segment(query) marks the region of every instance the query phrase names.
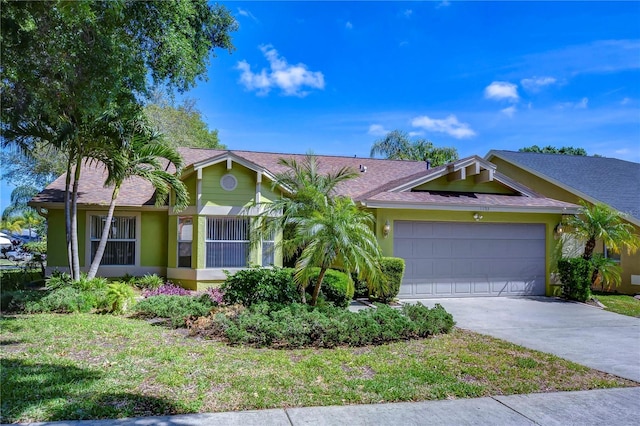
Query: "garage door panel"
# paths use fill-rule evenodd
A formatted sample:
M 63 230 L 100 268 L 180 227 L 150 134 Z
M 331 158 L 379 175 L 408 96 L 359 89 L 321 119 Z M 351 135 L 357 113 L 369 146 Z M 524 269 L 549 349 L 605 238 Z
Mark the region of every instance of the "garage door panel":
M 542 295 L 545 291 L 545 226 L 540 224 L 439 223 L 435 222 L 424 223 L 399 221 L 394 223 L 396 234 L 394 240 L 394 255 L 404 258 L 407 266 L 400 293 L 400 297 L 448 297 L 525 295 L 533 294 Z M 399 228 L 406 234 L 402 237 L 396 235 Z

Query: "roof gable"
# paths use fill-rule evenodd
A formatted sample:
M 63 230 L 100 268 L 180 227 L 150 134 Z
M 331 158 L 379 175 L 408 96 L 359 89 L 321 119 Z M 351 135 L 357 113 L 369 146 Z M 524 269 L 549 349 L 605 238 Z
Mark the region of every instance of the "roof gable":
M 534 153 L 494 150 L 484 156 L 488 160 L 499 158 L 566 190 L 592 203 L 602 202 L 621 212 L 630 215 L 633 223 L 640 224 L 640 163 L 635 163 L 613 158 Z

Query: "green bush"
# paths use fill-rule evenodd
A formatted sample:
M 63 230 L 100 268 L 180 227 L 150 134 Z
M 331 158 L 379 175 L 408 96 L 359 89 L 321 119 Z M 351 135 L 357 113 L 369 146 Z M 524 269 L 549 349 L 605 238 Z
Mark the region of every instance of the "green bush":
M 367 281 L 359 279 L 355 273 L 352 273 L 351 275 L 354 286 L 354 298 L 369 298 L 369 290 Z
M 360 346 L 424 337 L 436 334 L 449 332 L 454 325 L 453 318 L 440 306 L 430 309 L 420 304 L 414 305 L 400 311 L 381 304 L 375 309 L 368 309 L 357 312 L 352 312 L 329 305 L 321 308 L 295 303 L 285 306 L 262 303 L 256 304 L 243 311 L 229 314 L 219 313 L 211 317 L 207 321 L 191 323 L 191 333 L 212 338 L 223 338 L 232 344 L 240 344 L 260 347 L 289 348 L 312 347 L 333 347 L 341 345 Z
M 43 276 L 39 271 L 32 269 L 6 269 L 4 270 L 0 270 L 0 288 L 2 293 L 25 289 L 30 283 L 37 281 L 42 280 Z
M 45 312 L 51 312 L 68 313 L 79 312 L 84 313 L 89 312 L 96 307 L 99 303 L 97 294 L 89 291 L 84 291 L 71 287 L 62 287 L 51 292 L 37 301 L 29 302 L 25 303 L 24 311 L 28 313 Z
M 106 294 L 107 308 L 109 312 L 117 313 L 121 313 L 123 312 L 134 303 L 134 292 L 132 288 L 129 284 L 121 282 L 112 282 L 114 283 L 108 284 Z
M 380 266 L 385 284 L 382 286 L 384 290 L 381 288 L 376 291 L 374 295 L 374 299 L 382 303 L 388 303 L 395 299 L 399 293 L 405 268 L 405 263 L 403 259 L 394 257 L 384 257 L 380 259 Z
M 207 315 L 214 306 L 208 294 L 198 296 L 173 296 L 163 295 L 150 297 L 139 302 L 134 306 L 133 310 L 141 316 L 153 318 L 157 317 L 169 319 L 173 327 L 184 327 L 186 323 L 186 319 L 190 317 L 199 317 Z
M 571 300 L 575 300 L 583 302 L 591 299 L 591 277 L 593 270 L 593 265 L 588 260 L 578 257 L 579 258 L 564 259 L 558 260 L 558 270 L 562 286 L 562 296 Z
M 327 301 L 331 302 L 336 306 L 344 308 L 348 306 L 354 295 L 354 287 L 353 282 L 347 274 L 336 270 L 328 269 L 324 276 L 320 291 L 324 296 Z M 312 291 L 316 283 L 321 268 L 312 268 L 312 272 L 307 291 Z
M 296 285 L 293 280 L 293 269 L 277 268 L 279 267 L 269 268 L 255 267 L 239 271 L 232 275 L 228 274 L 225 282 L 220 286 L 224 294 L 224 301 L 229 304 L 241 304 L 245 306 L 250 306 L 256 303 L 264 302 L 284 304 L 292 303 L 299 300 L 299 296 Z
M 46 292 L 39 290 L 22 290 L 4 291 L 4 288 L 0 296 L 0 309 L 4 312 L 20 312 L 24 311 L 27 304 L 35 303 L 47 295 Z
M 134 284 L 141 289 L 156 289 L 165 284 L 165 280 L 161 277 L 156 274 L 145 274 L 144 276 L 136 279 Z

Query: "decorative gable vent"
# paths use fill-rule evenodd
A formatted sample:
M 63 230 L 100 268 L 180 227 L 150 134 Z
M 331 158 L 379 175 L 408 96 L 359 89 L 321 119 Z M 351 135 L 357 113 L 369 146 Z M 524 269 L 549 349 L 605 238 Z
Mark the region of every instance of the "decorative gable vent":
M 230 174 L 226 174 L 222 176 L 220 180 L 220 184 L 223 189 L 227 191 L 232 191 L 236 189 L 237 185 L 237 179 L 234 175 Z

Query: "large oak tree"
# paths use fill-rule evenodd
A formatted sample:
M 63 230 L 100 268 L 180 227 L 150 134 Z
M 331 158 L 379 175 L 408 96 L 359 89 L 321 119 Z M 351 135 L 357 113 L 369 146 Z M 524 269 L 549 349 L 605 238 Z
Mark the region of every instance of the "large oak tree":
M 54 147 L 65 154 L 67 175 L 65 196 L 65 211 L 71 273 L 74 278 L 79 278 L 79 265 L 77 231 L 77 194 L 82 163 L 111 142 L 103 135 L 96 133 L 96 124 L 109 117 L 125 120 L 130 111 L 135 114 L 151 87 L 161 85 L 183 92 L 194 86 L 197 79 L 204 77 L 214 48 L 233 49 L 230 34 L 238 25 L 226 8 L 208 4 L 206 0 L 181 0 L 152 2 L 125 0 L 103 1 L 81 1 L 16 2 L 1 0 L 1 88 L 2 143 L 18 145 L 28 155 L 39 143 Z

